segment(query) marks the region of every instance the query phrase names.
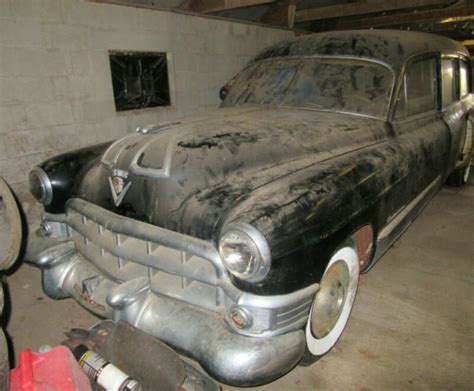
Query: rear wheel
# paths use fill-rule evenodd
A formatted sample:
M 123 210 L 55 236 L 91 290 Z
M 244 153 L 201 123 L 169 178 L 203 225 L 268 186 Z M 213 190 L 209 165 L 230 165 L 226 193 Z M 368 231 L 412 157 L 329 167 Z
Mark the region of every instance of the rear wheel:
M 471 158 L 465 166 L 457 169 L 449 176 L 447 181 L 449 185 L 456 186 L 463 186 L 468 182 L 470 174 L 472 161 L 472 156 Z
M 303 365 L 309 365 L 328 352 L 332 349 L 342 334 L 347 322 L 353 306 L 357 290 L 359 278 L 359 263 L 356 250 L 350 246 L 344 246 L 335 252 L 330 261 L 321 280 L 320 288 L 314 298 L 306 327 L 306 352 L 300 364 Z

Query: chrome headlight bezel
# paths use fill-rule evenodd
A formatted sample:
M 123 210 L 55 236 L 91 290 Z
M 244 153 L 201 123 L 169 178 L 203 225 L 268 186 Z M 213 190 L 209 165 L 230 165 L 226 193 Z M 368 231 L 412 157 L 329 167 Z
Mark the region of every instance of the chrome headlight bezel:
M 263 280 L 269 272 L 271 265 L 271 251 L 265 236 L 258 230 L 249 224 L 241 222 L 237 222 L 224 227 L 221 233 L 218 245 L 219 253 L 223 263 L 229 273 L 238 278 L 250 282 L 257 282 Z M 230 234 L 235 235 L 239 235 L 244 241 L 248 241 L 253 245 L 249 246 L 255 256 L 255 265 L 251 271 L 242 273 L 232 269 L 226 260 L 224 254 L 223 247 L 226 243 L 225 240 Z
M 39 167 L 35 167 L 29 174 L 29 185 L 30 191 L 37 201 L 47 206 L 52 203 L 53 197 L 53 190 L 51 180 L 43 169 Z M 38 191 L 35 190 L 34 186 L 39 186 L 40 190 Z

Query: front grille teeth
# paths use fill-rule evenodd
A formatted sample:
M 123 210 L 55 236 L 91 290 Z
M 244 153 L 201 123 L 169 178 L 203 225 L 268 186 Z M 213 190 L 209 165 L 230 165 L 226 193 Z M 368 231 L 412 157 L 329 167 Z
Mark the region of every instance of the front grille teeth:
M 224 294 L 217 284 L 217 276 L 213 265 L 207 260 L 186 252 L 177 250 L 164 246 L 159 243 L 144 240 L 112 231 L 105 226 L 97 223 L 92 219 L 75 211 L 69 210 L 66 223 L 76 244 L 78 252 L 108 277 L 114 281 L 123 282 L 145 277 L 148 281 L 150 290 L 161 295 L 167 296 L 215 311 L 221 311 L 221 306 Z

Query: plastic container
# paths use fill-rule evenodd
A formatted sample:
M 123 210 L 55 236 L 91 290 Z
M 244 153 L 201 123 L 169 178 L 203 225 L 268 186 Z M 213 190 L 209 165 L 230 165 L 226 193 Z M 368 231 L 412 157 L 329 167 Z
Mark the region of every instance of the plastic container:
M 94 351 L 89 350 L 86 346 L 81 344 L 79 345 L 72 351 L 80 366 L 91 380 L 95 381 L 107 391 L 139 391 L 142 389 L 136 380 L 130 378 L 128 375 Z
M 33 353 L 28 349 L 19 354 L 19 361 L 18 367 L 12 370 L 10 374 L 10 391 L 92 391 L 88 378 L 81 368 L 68 348 L 60 346 L 45 353 L 39 354 Z

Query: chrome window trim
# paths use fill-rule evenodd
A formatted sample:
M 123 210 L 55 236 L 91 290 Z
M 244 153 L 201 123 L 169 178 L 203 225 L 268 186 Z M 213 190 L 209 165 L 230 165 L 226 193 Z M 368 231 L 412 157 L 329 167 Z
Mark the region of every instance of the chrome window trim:
M 457 51 L 429 51 L 427 52 L 417 53 L 410 56 L 406 59 L 399 71 L 398 80 L 396 80 L 395 87 L 393 91 L 393 95 L 391 101 L 391 105 L 388 116 L 387 121 L 395 121 L 396 107 L 396 101 L 399 94 L 400 90 L 404 84 L 407 66 L 412 62 L 418 59 L 433 57 L 440 58 L 445 55 L 445 56 L 456 57 L 464 60 L 468 62 L 468 58 L 465 53 Z M 439 111 L 439 108 L 437 107 L 436 111 Z M 409 116 L 404 119 L 410 118 Z M 440 81 L 438 79 L 438 84 Z
M 439 62 L 440 52 L 428 52 L 424 53 L 421 53 L 410 56 L 404 63 L 400 70 L 398 79 L 396 82 L 396 86 L 393 92 L 393 97 L 387 120 L 390 122 L 403 122 L 422 117 L 427 116 L 440 111 L 439 103 L 441 90 L 439 85 L 441 80 L 440 69 L 440 60 Z M 405 88 L 405 97 L 406 95 L 406 68 L 414 62 L 424 60 L 424 59 L 435 58 L 437 65 L 437 75 L 436 73 L 437 81 L 437 99 L 436 108 L 430 110 L 425 112 L 419 113 L 404 117 L 396 118 L 395 115 L 396 115 L 397 99 L 400 93 L 401 88 Z

